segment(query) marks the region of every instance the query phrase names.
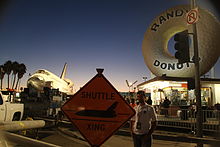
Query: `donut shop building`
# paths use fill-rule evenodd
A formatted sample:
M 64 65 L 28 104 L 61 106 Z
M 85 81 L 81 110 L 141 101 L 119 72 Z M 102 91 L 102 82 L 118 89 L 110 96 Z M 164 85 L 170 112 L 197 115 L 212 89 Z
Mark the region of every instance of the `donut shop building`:
M 161 77 L 156 77 L 150 80 L 144 82 L 136 86 L 138 90 L 143 90 L 150 95 L 153 102 L 153 105 L 160 105 L 160 104 L 165 98 L 166 97 L 171 101 L 171 105 L 181 105 L 188 105 L 195 104 L 195 99 L 196 99 L 193 88 L 193 83 L 194 83 L 191 79 L 187 78 L 179 78 L 175 77 L 159 76 Z M 220 79 L 202 78 L 201 79 L 201 95 L 202 105 L 207 106 L 213 106 L 217 103 L 220 103 Z

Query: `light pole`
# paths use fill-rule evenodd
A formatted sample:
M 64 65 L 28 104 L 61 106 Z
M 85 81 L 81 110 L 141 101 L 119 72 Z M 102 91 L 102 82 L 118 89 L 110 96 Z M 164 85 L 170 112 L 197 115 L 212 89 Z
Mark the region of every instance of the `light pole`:
M 127 85 L 129 88 L 129 93 L 130 95 L 130 90 L 131 86 L 133 91 L 133 86 L 137 81 L 138 80 L 134 81 L 131 85 L 128 81 L 127 79 L 126 81 Z
M 200 79 L 200 75 L 199 58 L 198 44 L 197 33 L 197 27 L 196 23 L 194 23 L 192 24 L 193 30 L 193 36 L 194 52 L 194 61 L 193 61 L 195 65 L 195 88 L 196 104 L 197 113 L 196 116 L 196 136 L 198 137 L 202 137 L 203 135 L 202 117 L 203 117 L 202 113 L 201 98 L 201 90 Z M 196 8 L 196 4 L 195 0 L 191 0 L 191 9 L 195 9 Z
M 129 89 L 129 94 L 130 92 L 130 86 L 127 79 L 126 82 L 126 83 Z

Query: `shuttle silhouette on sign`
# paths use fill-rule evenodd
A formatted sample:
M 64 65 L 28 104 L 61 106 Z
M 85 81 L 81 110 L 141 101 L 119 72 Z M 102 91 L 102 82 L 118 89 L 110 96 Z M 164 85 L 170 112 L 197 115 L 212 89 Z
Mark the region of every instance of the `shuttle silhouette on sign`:
M 116 113 L 114 109 L 117 107 L 118 103 L 119 102 L 115 102 L 106 110 L 82 110 L 75 113 L 77 115 L 81 116 L 94 117 L 107 118 L 111 118 L 116 117 Z
M 61 76 L 59 77 L 52 73 L 44 69 L 37 70 L 28 80 L 27 83 L 27 87 L 35 90 L 39 91 L 43 90 L 44 87 L 47 87 L 55 89 L 59 89 L 59 91 L 66 93 L 70 95 L 73 94 L 73 83 L 70 79 L 66 79 L 65 77 L 67 68 L 67 64 L 65 63 Z

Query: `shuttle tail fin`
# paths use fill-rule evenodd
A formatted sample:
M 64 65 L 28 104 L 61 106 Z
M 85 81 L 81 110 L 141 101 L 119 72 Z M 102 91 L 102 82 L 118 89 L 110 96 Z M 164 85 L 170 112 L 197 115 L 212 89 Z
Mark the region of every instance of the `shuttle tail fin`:
M 63 68 L 62 73 L 60 77 L 61 79 L 65 79 L 67 66 L 67 64 L 66 62 Z

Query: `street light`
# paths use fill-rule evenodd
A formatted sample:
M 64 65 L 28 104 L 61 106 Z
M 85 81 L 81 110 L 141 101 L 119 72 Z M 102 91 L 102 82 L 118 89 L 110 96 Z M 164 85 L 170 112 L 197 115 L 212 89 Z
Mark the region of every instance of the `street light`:
M 147 77 L 142 77 L 144 81 L 145 83 L 147 79 Z
M 126 83 L 129 89 L 129 93 L 130 91 L 130 86 L 128 82 L 128 80 L 126 80 Z
M 131 86 L 133 90 L 133 85 L 138 82 L 137 81 L 137 80 L 132 83 L 129 83 L 127 79 L 126 82 L 126 83 L 129 88 L 129 92 L 130 94 L 130 90 Z
M 128 82 L 128 80 L 126 80 L 127 85 L 129 88 L 129 93 L 130 91 L 131 86 L 133 89 L 133 85 L 138 81 L 136 80 L 135 82 L 131 83 Z
M 133 89 L 133 85 L 138 82 L 137 81 L 137 80 L 131 84 L 132 89 Z

